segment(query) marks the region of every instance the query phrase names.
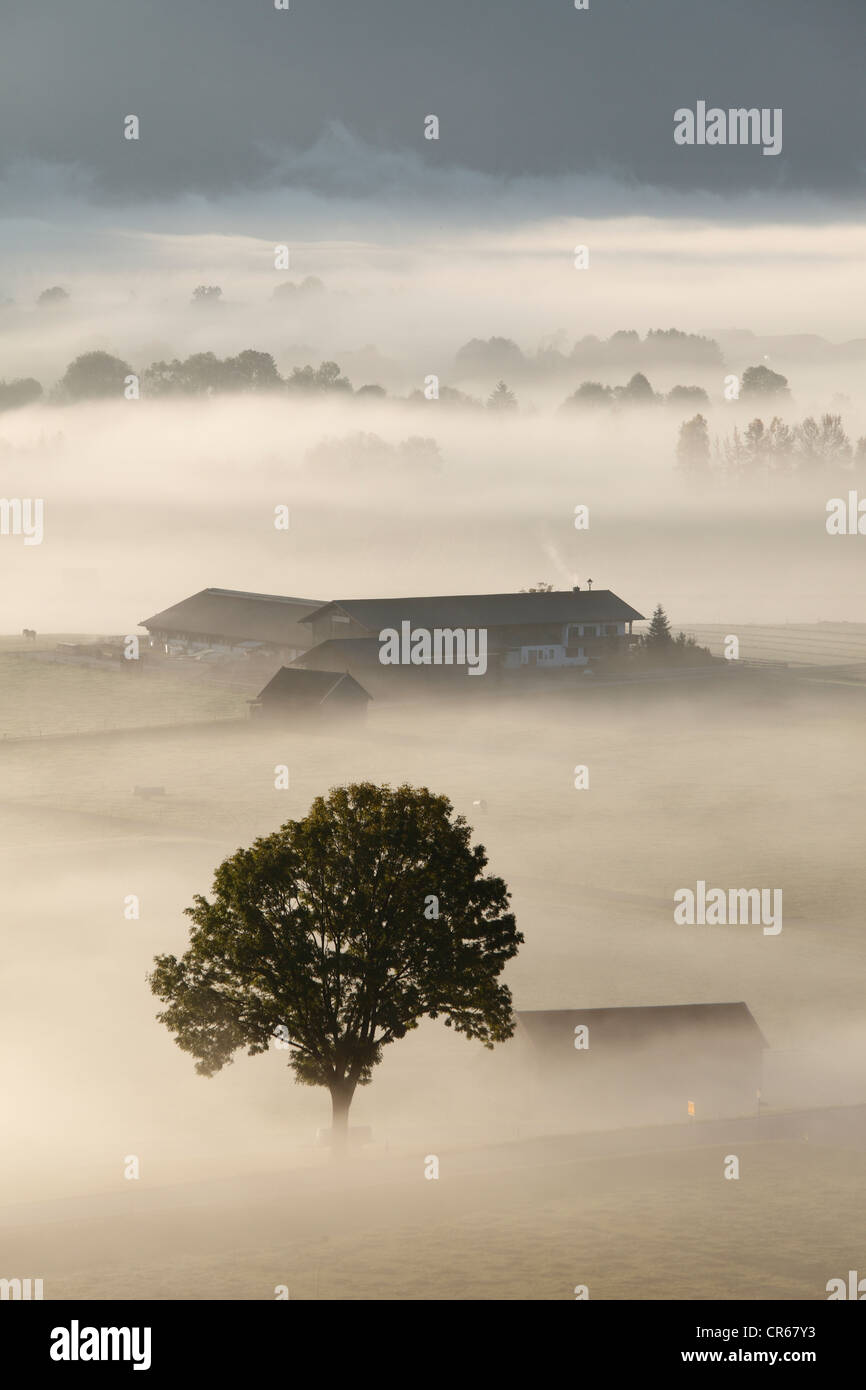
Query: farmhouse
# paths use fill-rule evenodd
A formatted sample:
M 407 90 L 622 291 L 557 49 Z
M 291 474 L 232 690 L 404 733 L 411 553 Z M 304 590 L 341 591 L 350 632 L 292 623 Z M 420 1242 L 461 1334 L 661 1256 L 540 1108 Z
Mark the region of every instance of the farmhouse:
M 592 668 L 625 650 L 638 639 L 631 629 L 643 616 L 611 591 L 576 588 L 557 592 L 350 599 L 327 602 L 256 593 L 208 588 L 142 621 L 152 645 L 168 654 L 200 654 L 200 659 L 252 656 L 313 669 L 386 676 L 389 689 L 405 675 L 448 685 L 456 680 L 465 689 L 467 673 L 486 678 L 467 685 L 488 684 L 504 673 Z M 394 633 L 400 637 L 399 658 L 395 658 Z M 444 655 L 437 661 L 437 636 Z
M 388 630 L 400 632 L 407 622 L 412 633 L 431 633 L 438 630 L 487 632 L 488 651 L 498 654 L 495 666 L 507 670 L 579 667 L 602 660 L 636 640 L 631 625 L 643 616 L 609 590 L 575 589 L 557 592 L 335 600 L 305 615 L 300 623 L 311 630 L 312 644 L 357 640 L 376 641 Z
M 242 655 L 251 652 L 290 661 L 311 645 L 309 628 L 301 625 L 304 618 L 321 607 L 321 601 L 215 588 L 208 588 L 140 622 L 150 635 L 152 645 L 171 651 L 194 651 L 209 648 Z
M 328 671 L 282 667 L 261 691 L 255 701 L 251 701 L 251 717 L 285 721 L 310 720 L 363 719 L 371 696 L 350 674 Z
M 604 1115 L 617 1123 L 670 1123 L 687 1120 L 689 1102 L 697 1119 L 755 1114 L 761 1084 L 763 1053 L 767 1043 L 745 1002 L 517 1012 L 517 1034 L 530 1065 L 545 1077 L 565 1108 Z

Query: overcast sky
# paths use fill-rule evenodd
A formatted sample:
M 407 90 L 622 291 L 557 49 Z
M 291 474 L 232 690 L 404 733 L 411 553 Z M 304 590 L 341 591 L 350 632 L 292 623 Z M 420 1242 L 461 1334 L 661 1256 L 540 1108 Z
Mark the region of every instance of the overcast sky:
M 0 176 L 37 164 L 67 166 L 41 175 L 76 184 L 93 201 L 162 201 L 190 191 L 220 197 L 251 184 L 376 197 L 369 170 L 353 175 L 351 151 L 357 147 L 422 159 L 429 164 L 503 178 L 599 174 L 634 189 L 651 185 L 684 193 L 780 193 L 809 202 L 817 194 L 844 210 L 862 196 L 866 107 L 862 69 L 866 20 L 864 0 L 590 0 L 589 11 L 575 11 L 571 0 L 295 0 L 288 13 L 267 0 L 4 0 L 0 72 Z M 685 148 L 673 142 L 673 112 L 700 99 L 719 106 L 781 107 L 784 112 L 784 151 L 769 159 L 757 148 Z M 138 143 L 122 138 L 123 118 L 131 112 L 142 120 Z M 433 113 L 442 122 L 439 143 L 423 139 L 424 116 Z M 341 159 L 327 133 L 335 121 L 346 132 Z

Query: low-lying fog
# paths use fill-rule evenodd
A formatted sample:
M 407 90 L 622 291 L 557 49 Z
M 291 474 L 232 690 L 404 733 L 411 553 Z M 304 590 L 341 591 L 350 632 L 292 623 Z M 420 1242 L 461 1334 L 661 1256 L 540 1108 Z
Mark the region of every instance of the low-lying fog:
M 130 634 L 144 618 L 208 586 L 320 599 L 509 591 L 544 582 L 610 589 L 646 616 L 661 602 L 676 626 L 863 623 L 862 538 L 827 534 L 826 501 L 866 487 L 863 457 L 791 477 L 759 469 L 748 482 L 718 475 L 699 486 L 675 469 L 679 425 L 701 410 L 713 443 L 753 420 L 839 413 L 853 446 L 866 432 L 859 347 L 836 354 L 806 338 L 773 349 L 772 336 L 811 330 L 849 341 L 858 229 L 813 228 L 808 246 L 790 230 L 750 228 L 734 258 L 722 232 L 617 224 L 586 232 L 570 223 L 490 244 L 467 237 L 450 267 L 446 244 L 425 265 L 416 245 L 402 263 L 366 244 L 350 271 L 345 246 L 294 264 L 290 278 L 322 273 L 330 283 L 315 307 L 275 305 L 256 277 L 267 245 L 157 245 L 132 302 L 82 271 L 67 307 L 34 309 L 36 291 L 64 277 L 47 270 L 0 313 L 0 378 L 36 375 L 48 389 L 76 354 L 101 347 L 134 366 L 200 351 L 270 351 L 280 370 L 335 359 L 354 385 L 381 384 L 392 399 L 274 394 L 29 406 L 0 414 L 0 493 L 44 501 L 44 537 L 1 536 L 0 632 Z M 328 1094 L 296 1085 L 278 1050 L 203 1080 L 161 1025 L 144 978 L 156 953 L 184 949 L 187 906 L 225 855 L 296 816 L 333 785 L 359 779 L 424 785 L 453 799 L 509 885 L 525 943 L 506 975 L 518 1010 L 745 1000 L 769 1043 L 762 1090 L 771 1110 L 866 1103 L 862 897 L 862 686 L 733 672 L 730 679 L 454 705 L 374 702 L 366 727 L 313 734 L 236 725 L 3 742 L 0 746 L 0 822 L 4 955 L 0 984 L 3 1118 L 0 1158 L 6 1207 L 89 1194 L 129 1193 L 122 1165 L 134 1153 L 150 1188 L 213 1177 L 228 1184 L 209 1231 L 230 1242 L 233 1182 L 323 1164 L 315 1129 L 330 1122 Z M 519 1059 L 516 1041 L 489 1052 L 430 1022 L 393 1047 L 353 1104 L 352 1123 L 372 1126 L 376 1161 L 621 1124 L 616 1094 L 578 1110 Z M 465 370 L 454 356 L 469 337 L 509 336 L 523 349 L 675 324 L 688 332 L 751 327 L 755 340 L 724 334 L 722 364 L 576 365 L 565 377 Z M 677 926 L 673 893 L 694 883 L 782 890 L 784 928 Z M 657 392 L 700 385 L 710 404 L 561 411 L 563 400 L 585 379 L 620 387 L 640 369 Z M 768 1184 L 781 1163 L 785 1196 L 758 1244 L 775 1250 L 773 1234 L 810 1205 L 817 1159 L 763 1152 Z M 428 373 L 484 401 L 504 375 L 519 404 L 510 414 L 393 399 L 423 387 Z M 641 1179 L 602 1173 L 597 1239 L 619 1239 L 619 1195 L 643 1222 Z M 789 377 L 790 398 L 724 401 L 725 376 L 763 363 Z M 546 1279 L 556 1230 L 569 1230 L 573 1187 L 545 1245 L 531 1212 L 524 1233 Z M 646 1123 L 684 1103 L 661 1074 L 645 1096 Z M 8 723 L 27 726 L 25 682 L 0 688 Z M 212 314 L 181 301 L 196 282 L 226 286 Z M 593 246 L 593 269 L 583 275 L 555 259 L 580 240 Z M 834 1233 L 847 1199 L 837 1197 L 822 1253 L 848 1269 Z M 399 1296 L 406 1263 L 385 1254 L 384 1296 Z M 729 1221 L 690 1170 L 695 1210 Z M 806 324 L 790 284 L 807 283 L 821 310 Z M 141 1297 L 133 1252 L 123 1248 L 123 1287 Z M 45 1255 L 79 1258 L 72 1227 Z M 207 1270 L 195 1296 L 238 1288 Z M 165 785 L 165 799 L 132 799 L 139 783 Z M 162 259 L 173 264 L 161 302 L 152 290 Z M 548 1170 L 524 1189 L 544 1208 Z M 289 764 L 290 790 L 274 791 L 274 764 Z M 472 1270 L 493 1259 L 494 1239 L 480 1241 Z M 53 669 L 46 661 L 39 720 L 49 705 Z M 141 897 L 141 920 L 124 919 L 126 895 Z M 590 767 L 590 790 L 574 789 L 575 765 Z M 189 1247 L 206 1265 L 209 1246 L 200 1229 Z M 575 529 L 575 508 L 588 507 L 589 528 Z M 289 530 L 273 525 L 279 506 L 290 510 Z M 498 1238 L 513 1236 L 503 1205 Z
M 362 731 L 314 736 L 226 727 L 218 731 L 6 745 L 2 821 L 6 953 L 0 1045 L 5 1057 L 3 1163 L 7 1199 L 117 1189 L 124 1155 L 138 1153 L 149 1183 L 309 1163 L 316 1127 L 330 1122 L 328 1093 L 295 1085 L 281 1053 L 237 1062 L 214 1079 L 200 1078 L 160 1024 L 144 978 L 155 952 L 183 949 L 188 927 L 182 912 L 196 892 L 209 892 L 212 870 L 226 853 L 304 812 L 315 795 L 348 780 L 408 781 L 448 793 L 488 849 L 491 870 L 508 881 L 525 944 L 506 974 L 518 1009 L 746 1000 L 769 1042 L 763 1094 L 772 1108 L 866 1102 L 866 1041 L 862 1021 L 863 935 L 858 871 L 862 793 L 859 709 L 830 688 L 793 695 L 743 680 L 739 689 L 605 699 L 601 690 L 571 703 L 508 704 L 446 712 L 422 706 L 379 706 Z M 387 1050 L 371 1086 L 357 1092 L 352 1117 L 395 1153 L 597 1127 L 617 1122 L 617 1096 L 579 1113 L 523 1070 L 513 1042 L 491 1053 L 431 1022 Z M 779 887 L 784 893 L 784 926 L 776 937 L 758 926 L 688 927 L 673 924 L 672 893 L 701 879 L 710 884 Z M 165 802 L 133 802 L 131 787 L 139 781 L 166 785 Z M 290 790 L 273 790 L 275 763 L 291 767 Z M 124 920 L 124 898 L 140 895 L 141 920 Z M 663 1075 L 657 1097 L 647 1096 L 647 1121 L 668 1098 Z M 573 767 L 590 767 L 590 790 L 574 790 Z
M 327 401 L 320 404 L 250 396 L 171 404 L 149 401 L 29 408 L 0 416 L 0 460 L 4 496 L 44 499 L 44 537 L 41 545 L 25 545 L 23 535 L 3 538 L 6 581 L 0 594 L 0 628 L 128 633 L 145 617 L 208 585 L 321 599 L 425 593 L 513 591 L 543 579 L 563 588 L 592 579 L 649 616 L 658 601 L 681 621 L 731 622 L 859 620 L 863 613 L 863 584 L 857 539 L 826 534 L 826 502 L 856 486 L 863 473 L 829 470 L 801 479 L 760 475 L 750 485 L 727 482 L 696 490 L 674 470 L 677 433 L 686 412 L 669 407 L 569 414 L 541 411 L 506 417 L 449 410 L 440 400 L 409 404 Z M 762 407 L 738 404 L 707 409 L 711 439 L 741 427 Z M 806 389 L 796 403 L 762 410 L 766 422 L 779 408 L 792 422 L 821 407 Z M 852 441 L 866 428 L 862 405 L 842 411 Z M 435 440 L 439 453 L 398 449 L 413 435 Z M 275 530 L 275 507 L 289 507 L 290 530 Z M 575 507 L 589 507 L 589 529 L 575 530 Z

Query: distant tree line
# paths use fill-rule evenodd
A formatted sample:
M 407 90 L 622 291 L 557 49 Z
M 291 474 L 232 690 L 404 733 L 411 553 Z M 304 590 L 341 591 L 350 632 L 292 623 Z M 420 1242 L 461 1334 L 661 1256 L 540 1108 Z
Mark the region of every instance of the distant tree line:
M 708 394 L 703 388 L 696 386 L 675 386 L 665 395 L 654 391 L 645 375 L 636 372 L 625 385 L 610 386 L 596 381 L 584 381 L 565 402 L 564 406 L 568 409 L 662 404 L 681 405 L 688 403 L 698 405 L 709 404 Z
M 324 468 L 355 467 L 359 464 L 380 466 L 385 465 L 401 465 L 422 466 L 435 470 L 441 466 L 441 455 L 438 443 L 433 437 L 411 436 L 393 445 L 374 433 L 358 432 L 341 438 L 325 438 L 306 452 L 306 460 L 316 466 Z
M 498 336 L 471 339 L 457 350 L 454 363 L 462 376 L 497 379 L 509 377 L 520 382 L 571 372 L 577 366 L 636 368 L 679 364 L 721 368 L 725 364 L 721 349 L 716 340 L 671 328 L 649 330 L 642 339 L 637 330 L 618 330 L 606 339 L 587 334 L 569 347 L 567 336 L 562 330 L 546 339 L 534 354 L 526 354 L 513 339 Z M 273 289 L 271 299 L 296 306 L 323 294 L 327 287 L 317 276 L 308 276 L 299 281 L 284 281 Z M 223 307 L 223 289 L 217 285 L 200 284 L 193 289 L 190 302 L 194 306 Z M 70 294 L 63 286 L 55 285 L 42 290 L 37 299 L 38 306 L 59 306 L 70 302 Z
M 677 385 L 665 394 L 654 391 L 645 375 L 638 371 L 625 385 L 609 386 L 596 381 L 584 381 L 565 402 L 566 407 L 583 407 L 666 404 L 674 406 L 693 405 L 709 405 L 709 395 L 702 387 Z M 771 397 L 780 398 L 789 396 L 787 378 L 762 365 L 745 368 L 739 386 L 738 398 L 747 401 Z
M 336 395 L 385 400 L 387 393 L 380 384 L 365 384 L 356 389 L 333 360 L 293 368 L 287 377 L 282 377 L 271 354 L 248 349 L 222 359 L 212 352 L 198 352 L 184 359 L 161 360 L 151 363 L 139 376 L 128 362 L 102 350 L 82 354 L 71 363 L 48 398 L 57 403 L 118 399 L 128 393 L 130 380 L 135 380 L 137 393 L 147 398 L 200 397 L 231 393 L 280 393 L 301 396 Z M 42 385 L 33 378 L 0 383 L 0 411 L 28 404 L 44 395 Z M 497 383 L 486 404 L 490 410 L 508 412 L 518 409 L 517 398 L 504 381 Z M 483 410 L 484 403 L 446 386 L 439 391 L 442 401 Z M 409 401 L 427 401 L 423 391 L 412 392 Z
M 509 377 L 518 381 L 569 373 L 577 366 L 646 367 L 682 364 L 709 367 L 723 367 L 723 356 L 718 343 L 708 338 L 672 329 L 650 330 L 643 339 L 636 330 L 619 330 L 606 340 L 587 334 L 569 349 L 564 334 L 541 346 L 533 356 L 526 355 L 513 340 L 501 337 L 470 340 L 456 352 L 455 363 L 461 375 L 475 377 Z
M 293 367 L 287 377 L 281 376 L 272 354 L 247 348 L 236 355 L 220 358 L 213 352 L 197 352 L 184 359 L 157 360 L 138 374 L 128 362 L 101 349 L 83 354 L 72 361 L 47 398 L 58 403 L 140 396 L 149 398 L 198 397 L 235 393 L 263 392 L 310 396 L 336 394 L 376 400 L 388 398 L 383 386 L 371 382 L 355 389 L 336 362 L 330 360 Z M 645 375 L 638 371 L 623 385 L 614 386 L 595 381 L 583 381 L 562 405 L 568 409 L 620 408 L 635 405 L 708 406 L 708 393 L 700 386 L 678 384 L 665 394 L 656 392 Z M 510 414 L 519 410 L 517 395 L 501 377 L 485 402 L 446 384 L 437 385 L 435 398 L 447 407 Z M 740 397 L 745 400 L 788 396 L 787 379 L 763 366 L 746 368 L 742 378 Z M 28 405 L 44 396 L 43 385 L 33 378 L 0 381 L 0 411 Z M 406 398 L 411 403 L 428 404 L 428 391 L 417 389 Z M 688 433 L 694 437 L 686 452 L 697 459 L 700 449 L 695 426 Z M 199 286 L 203 293 L 211 287 Z
M 356 391 L 335 362 L 325 361 L 315 368 L 311 365 L 293 368 L 287 379 L 280 376 L 271 354 L 248 349 L 222 360 L 211 352 L 196 353 L 185 359 L 162 360 L 152 363 L 138 376 L 131 365 L 122 359 L 100 350 L 83 354 L 70 363 L 60 381 L 50 394 L 48 399 L 59 403 L 123 398 L 131 378 L 138 380 L 141 395 L 149 398 L 198 397 L 236 392 L 279 392 L 304 395 L 332 393 L 365 397 L 385 397 L 385 390 L 377 385 L 363 385 Z M 43 396 L 43 386 L 34 378 L 0 381 L 0 411 L 29 404 Z
M 446 384 L 439 385 L 435 399 L 443 405 L 452 408 L 478 412 L 486 409 L 496 412 L 513 412 L 518 410 L 518 401 L 516 395 L 504 380 L 500 380 L 485 401 Z M 425 405 L 430 399 L 422 389 L 416 389 L 409 394 L 408 401 L 413 404 Z
M 287 378 L 281 377 L 271 353 L 248 349 L 222 359 L 212 352 L 197 352 L 186 358 L 154 361 L 138 376 L 128 362 L 102 350 L 82 354 L 71 363 L 49 398 L 60 403 L 123 397 L 130 378 L 137 380 L 139 393 L 145 398 L 198 397 L 232 393 L 264 392 L 311 396 L 332 394 L 382 400 L 388 396 L 381 384 L 365 384 L 356 389 L 333 360 L 293 367 Z M 637 405 L 708 406 L 709 397 L 702 387 L 678 385 L 665 394 L 655 392 L 646 376 L 636 372 L 626 384 L 613 386 L 594 381 L 582 382 L 563 404 L 566 409 L 616 408 Z M 439 385 L 437 400 L 448 407 L 510 414 L 518 410 L 518 398 L 504 379 L 499 380 L 485 402 L 446 384 Z M 28 404 L 44 395 L 42 385 L 31 377 L 0 383 L 0 411 Z M 750 373 L 767 373 L 767 368 L 748 368 L 743 377 L 742 397 L 787 393 L 786 379 L 769 372 L 772 383 L 750 380 Z M 427 404 L 428 396 L 420 388 L 408 394 L 408 402 Z
M 322 293 L 325 289 L 325 285 L 318 277 L 308 276 L 300 282 L 285 281 L 274 289 L 271 297 L 276 300 L 295 300 Z M 221 286 L 200 284 L 194 288 L 190 302 L 194 305 L 214 305 L 222 303 L 222 290 Z M 36 299 L 39 306 L 64 304 L 70 300 L 70 293 L 63 286 L 51 286 L 42 291 Z
M 866 437 L 861 437 L 854 446 L 845 431 L 840 414 L 826 413 L 817 418 L 810 416 L 790 427 L 780 416 L 773 416 L 767 425 L 757 416 L 741 431 L 737 426 L 728 434 L 711 442 L 706 418 L 699 414 L 681 424 L 676 451 L 678 469 L 693 476 L 709 476 L 713 474 L 743 479 L 771 472 L 784 475 L 807 474 L 823 469 L 866 465 Z

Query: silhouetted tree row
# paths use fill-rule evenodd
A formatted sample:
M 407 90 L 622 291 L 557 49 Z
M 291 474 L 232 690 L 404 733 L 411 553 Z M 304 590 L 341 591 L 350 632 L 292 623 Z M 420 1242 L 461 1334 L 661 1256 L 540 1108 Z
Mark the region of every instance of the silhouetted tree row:
M 611 386 L 595 381 L 584 381 L 565 402 L 564 407 L 568 409 L 578 408 L 615 407 L 623 405 L 648 405 L 661 404 L 682 405 L 687 403 L 698 404 L 709 404 L 709 398 L 705 390 L 697 386 L 675 386 L 665 395 L 654 391 L 646 377 L 641 373 L 636 373 L 625 385 Z
M 212 352 L 196 352 L 185 359 L 159 360 L 149 365 L 139 376 L 128 362 L 102 350 L 82 354 L 71 363 L 49 399 L 66 402 L 140 396 L 153 398 L 209 396 L 244 392 L 284 392 L 309 396 L 332 394 L 384 400 L 388 393 L 379 384 L 365 384 L 356 389 L 337 363 L 330 360 L 293 368 L 287 378 L 281 377 L 271 353 L 248 349 L 222 359 Z M 677 385 L 665 394 L 654 391 L 645 375 L 636 372 L 625 385 L 610 386 L 596 381 L 583 381 L 564 403 L 567 409 L 665 404 L 677 406 L 710 404 L 707 393 L 702 387 Z M 485 403 L 446 384 L 438 386 L 436 400 L 448 407 L 511 413 L 518 409 L 518 399 L 504 379 L 499 380 Z M 787 379 L 762 366 L 745 369 L 740 395 L 745 399 L 788 395 Z M 0 383 L 0 411 L 31 403 L 43 394 L 43 387 L 33 378 Z M 428 394 L 418 388 L 406 398 L 410 402 L 428 404 Z
M 374 398 L 385 397 L 384 388 L 367 384 L 356 391 L 335 362 L 325 361 L 315 368 L 310 365 L 293 369 L 287 378 L 281 377 L 270 354 L 249 349 L 221 360 L 212 352 L 196 353 L 183 360 L 153 362 L 139 377 L 128 362 L 101 350 L 83 354 L 71 362 L 49 398 L 56 403 L 116 399 L 137 394 L 152 398 L 209 396 L 235 392 L 278 392 L 309 395 L 332 393 Z M 28 404 L 43 396 L 43 386 L 33 378 L 0 383 L 0 411 Z
M 57 402 L 72 402 L 118 398 L 137 394 L 150 398 L 198 397 L 245 392 L 279 392 L 305 396 L 333 394 L 371 399 L 385 399 L 388 393 L 378 384 L 364 384 L 356 390 L 334 361 L 294 368 L 286 378 L 281 377 L 271 354 L 249 349 L 222 360 L 212 352 L 198 352 L 185 359 L 160 360 L 151 364 L 139 376 L 128 362 L 102 350 L 82 354 L 69 365 L 50 398 Z M 0 410 L 30 403 L 42 395 L 43 389 L 38 381 L 29 379 L 0 384 Z M 500 381 L 489 396 L 487 408 L 497 411 L 516 411 L 517 398 L 504 381 Z M 460 404 L 483 410 L 483 403 L 443 385 L 439 397 L 447 404 Z M 427 401 L 423 391 L 415 391 L 407 399 Z
M 565 407 L 592 408 L 600 406 L 611 407 L 634 404 L 642 405 L 663 404 L 675 406 L 691 405 L 709 405 L 710 399 L 707 392 L 700 386 L 675 386 L 667 393 L 654 392 L 645 374 L 638 372 L 625 385 L 611 386 L 595 381 L 584 381 L 565 402 Z M 784 376 L 761 365 L 745 369 L 739 384 L 737 399 L 748 401 L 771 397 L 780 398 L 789 396 L 788 383 Z
M 866 465 L 866 437 L 859 438 L 855 449 L 845 431 L 839 414 L 825 413 L 818 419 L 809 417 L 790 427 L 780 416 L 774 416 L 766 426 L 761 418 L 754 418 L 742 432 L 737 426 L 727 435 L 711 443 L 706 419 L 699 414 L 681 424 L 676 450 L 678 467 L 687 473 L 708 475 L 713 472 L 739 478 L 774 472 L 780 474 L 805 474 L 826 468 Z
M 568 349 L 564 334 L 545 344 L 533 356 L 526 355 L 513 340 L 501 337 L 470 340 L 456 352 L 455 364 L 463 375 L 477 377 L 510 377 L 517 381 L 568 373 L 576 366 L 642 367 L 678 364 L 717 367 L 723 366 L 723 357 L 718 343 L 708 338 L 671 328 L 666 330 L 650 330 L 643 339 L 635 330 L 617 331 L 607 341 L 588 334 Z

